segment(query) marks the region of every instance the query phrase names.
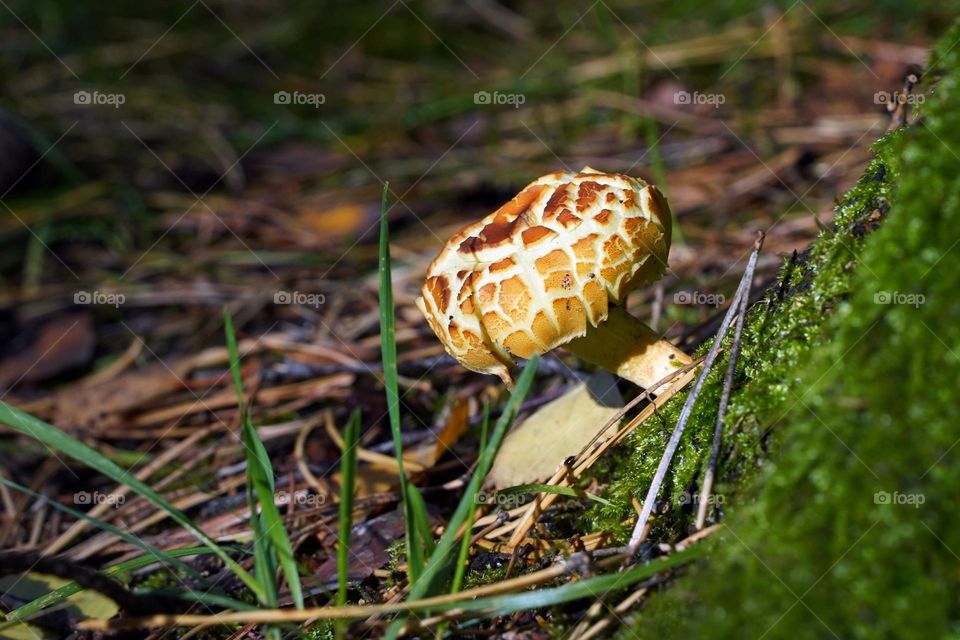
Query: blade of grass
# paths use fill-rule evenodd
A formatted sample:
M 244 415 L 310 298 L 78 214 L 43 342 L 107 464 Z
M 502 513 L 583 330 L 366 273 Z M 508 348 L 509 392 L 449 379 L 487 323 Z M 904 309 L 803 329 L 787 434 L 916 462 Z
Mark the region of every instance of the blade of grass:
M 154 557 L 156 562 L 163 563 L 184 571 L 198 580 L 203 580 L 202 576 L 192 568 L 176 559 L 172 552 L 165 551 L 148 543 L 120 528 L 84 512 L 67 506 L 29 488 L 6 478 L 0 475 L 0 483 L 44 502 L 53 508 L 68 514 L 78 519 L 85 520 L 102 530 L 111 533 L 131 545 L 141 549 L 146 553 Z
M 356 409 L 352 413 L 344 433 L 344 450 L 341 466 L 341 483 L 339 513 L 339 536 L 337 551 L 338 589 L 336 599 L 337 606 L 344 606 L 347 601 L 349 556 L 357 464 L 357 449 L 359 442 L 361 419 L 360 409 Z M 339 621 L 336 630 L 338 639 L 346 636 L 346 625 Z
M 46 608 L 59 603 L 71 596 L 86 589 L 75 582 L 70 582 L 39 597 L 7 613 L 5 620 L 25 621 L 40 613 Z M 134 570 L 156 564 L 161 561 L 151 555 L 143 555 L 130 560 L 109 566 L 102 570 L 103 575 L 120 577 Z M 201 555 L 213 553 L 206 547 L 201 546 L 177 549 L 161 552 L 170 559 Z M 177 560 L 177 564 L 187 566 Z
M 583 598 L 596 599 L 616 589 L 623 589 L 663 571 L 687 562 L 706 553 L 706 545 L 698 545 L 653 561 L 647 564 L 635 566 L 621 572 L 615 572 L 575 581 L 553 588 L 537 588 L 524 592 L 500 595 L 457 603 L 451 603 L 431 610 L 443 611 L 460 608 L 465 611 L 474 611 L 487 612 L 492 616 L 504 616 L 520 611 L 526 611 L 565 603 Z
M 468 513 L 456 566 L 452 581 L 450 593 L 456 593 L 460 591 L 464 577 L 471 544 L 473 524 L 474 524 L 476 512 L 476 505 Z M 489 402 L 484 402 L 483 415 L 481 426 L 480 451 L 482 451 L 486 448 L 488 435 L 490 411 Z
M 255 473 L 251 468 L 257 464 L 251 461 L 248 454 L 248 474 L 246 486 L 246 496 L 249 514 L 249 520 L 253 536 L 254 564 L 254 574 L 256 578 L 263 587 L 264 593 L 261 603 L 276 608 L 278 601 L 278 594 L 276 584 L 277 567 L 275 561 L 276 557 L 271 540 L 266 531 L 264 521 L 258 508 L 257 492 L 259 483 L 254 478 Z M 242 441 L 245 448 L 249 449 L 251 445 L 244 425 L 242 432 Z
M 259 607 L 218 594 L 204 593 L 192 590 L 162 589 L 157 589 L 150 589 L 138 590 L 137 593 L 141 593 L 145 595 L 154 595 L 177 598 L 189 602 L 196 602 L 211 606 L 221 607 L 227 609 L 246 611 L 256 610 Z
M 518 612 L 558 605 L 583 598 L 595 599 L 604 596 L 616 589 L 623 589 L 668 569 L 685 563 L 705 554 L 707 545 L 697 545 L 645 564 L 632 567 L 624 571 L 609 573 L 581 580 L 571 581 L 558 587 L 548 588 L 535 588 L 524 592 L 504 594 L 430 607 L 430 611 L 440 612 L 458 609 L 465 611 L 484 612 L 488 616 L 503 616 Z
M 188 517 L 150 487 L 89 446 L 39 419 L 0 400 L 0 422 L 21 433 L 37 440 L 49 447 L 81 462 L 120 484 L 126 485 L 146 499 L 159 509 L 169 514 L 171 518 L 213 551 L 225 564 L 258 598 L 264 595 L 263 590 L 257 580 L 232 559 L 217 542 L 192 523 Z
M 539 357 L 535 354 L 526 364 L 507 403 L 494 428 L 487 446 L 482 450 L 474 473 L 454 514 L 449 521 L 444 532 L 431 555 L 419 582 L 411 586 L 408 600 L 416 600 L 424 597 L 430 593 L 432 582 L 440 572 L 450 555 L 459 530 L 477 503 L 477 495 L 497 453 L 507 430 L 532 384 L 538 363 Z M 394 622 L 389 628 L 385 637 L 396 638 L 403 623 L 401 619 Z
M 283 610 L 239 612 L 226 612 L 210 615 L 171 615 L 129 619 L 118 624 L 111 620 L 92 620 L 78 623 L 77 628 L 85 630 L 117 629 L 126 628 L 189 626 L 216 624 L 247 624 L 293 623 L 311 619 L 362 619 L 394 612 L 404 615 L 419 611 L 442 612 L 475 612 L 485 617 L 508 615 L 516 612 L 558 605 L 582 598 L 595 599 L 615 590 L 627 588 L 643 580 L 706 555 L 711 545 L 699 544 L 643 564 L 633 566 L 625 570 L 582 579 L 572 580 L 558 587 L 545 588 L 539 585 L 525 591 L 518 591 L 476 598 L 463 597 L 452 601 L 446 597 L 411 602 L 347 607 L 317 607 L 301 611 Z
M 461 543 L 450 588 L 450 593 L 456 593 L 461 590 L 468 561 L 472 538 L 472 531 L 476 514 L 476 506 L 469 510 L 464 528 L 464 534 L 461 539 Z M 489 402 L 484 402 L 481 427 L 480 450 L 483 451 L 486 447 L 488 434 L 490 411 Z M 437 636 L 444 637 L 448 625 L 444 621 L 438 628 Z
M 408 483 L 408 489 L 410 493 L 408 497 L 416 528 L 418 534 L 419 542 L 416 546 L 417 550 L 422 552 L 419 562 L 423 564 L 423 558 L 430 556 L 434 549 L 434 545 L 433 534 L 430 526 L 428 513 L 422 495 L 415 485 Z
M 411 585 L 418 582 L 423 563 L 417 561 L 416 534 L 414 515 L 411 511 L 407 481 L 403 464 L 397 358 L 389 240 L 389 228 L 387 216 L 387 203 L 389 183 L 385 181 L 381 201 L 379 251 L 379 282 L 380 286 L 379 309 L 381 336 L 381 350 L 383 365 L 385 391 L 387 399 L 389 420 L 398 468 L 400 488 L 405 518 L 405 533 L 408 574 L 408 580 Z
M 231 372 L 240 405 L 243 440 L 247 454 L 248 470 L 248 501 L 251 505 L 251 522 L 256 522 L 255 533 L 255 551 L 259 550 L 268 560 L 267 566 L 270 573 L 262 572 L 260 578 L 273 586 L 273 598 L 276 599 L 275 568 L 277 560 L 285 576 L 296 609 L 303 609 L 303 594 L 295 556 L 281 516 L 277 507 L 274 474 L 269 456 L 251 420 L 245 405 L 239 354 L 229 308 L 224 308 L 224 320 Z M 255 502 L 259 502 L 260 515 L 257 519 Z M 264 585 L 267 596 L 272 592 Z M 264 540 L 262 548 L 257 544 Z M 265 545 L 268 539 L 271 546 Z M 255 492 L 256 500 L 252 496 Z
M 254 574 L 264 591 L 264 595 L 259 601 L 266 606 L 276 607 L 279 600 L 276 582 L 277 569 L 276 558 L 271 539 L 267 534 L 263 517 L 258 506 L 257 490 L 263 486 L 262 470 L 254 453 L 256 445 L 251 442 L 247 428 L 248 419 L 240 369 L 231 317 L 225 309 L 224 315 L 231 374 L 238 397 L 241 425 L 241 440 L 246 452 L 247 468 L 248 472 L 245 491 L 249 514 L 249 522 L 253 534 Z M 274 490 L 268 486 L 265 490 L 270 494 L 272 503 Z M 270 636 L 276 638 L 278 633 L 273 629 L 269 629 Z M 266 479 L 267 485 L 271 484 L 272 476 Z

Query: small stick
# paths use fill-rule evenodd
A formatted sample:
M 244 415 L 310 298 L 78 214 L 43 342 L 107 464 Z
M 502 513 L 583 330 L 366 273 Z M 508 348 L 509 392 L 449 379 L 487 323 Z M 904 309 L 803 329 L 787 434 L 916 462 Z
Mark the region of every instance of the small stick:
M 720 400 L 711 453 L 700 494 L 695 528 L 699 531 L 703 528 L 709 508 L 709 501 L 712 491 L 723 428 L 741 343 L 742 333 L 746 315 L 749 305 L 751 281 L 748 281 L 745 293 L 742 300 L 735 327 L 729 362 L 725 376 Z
M 663 482 L 670 464 L 675 453 L 692 410 L 720 349 L 722 341 L 730 327 L 753 276 L 764 235 L 760 233 L 756 241 L 745 271 L 733 300 L 723 320 L 697 379 L 683 406 L 676 426 L 668 442 L 643 503 L 643 508 L 634 529 L 628 546 L 633 556 L 646 535 L 646 526 L 654 507 L 655 500 Z

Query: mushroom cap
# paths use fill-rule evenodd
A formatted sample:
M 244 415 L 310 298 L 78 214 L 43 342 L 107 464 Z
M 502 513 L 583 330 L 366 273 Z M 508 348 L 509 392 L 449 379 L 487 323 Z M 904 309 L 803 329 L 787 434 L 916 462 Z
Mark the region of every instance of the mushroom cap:
M 607 319 L 609 303 L 622 303 L 630 290 L 660 277 L 666 269 L 672 218 L 666 200 L 655 186 L 627 175 L 603 173 L 586 166 L 580 173 L 556 172 L 537 178 L 504 206 L 454 235 L 431 264 L 417 305 L 449 354 L 470 370 L 497 375 L 509 386 L 513 384 L 509 368 L 514 365 L 513 357 L 530 358 L 535 352 L 541 354 L 586 334 L 588 324 L 596 327 Z

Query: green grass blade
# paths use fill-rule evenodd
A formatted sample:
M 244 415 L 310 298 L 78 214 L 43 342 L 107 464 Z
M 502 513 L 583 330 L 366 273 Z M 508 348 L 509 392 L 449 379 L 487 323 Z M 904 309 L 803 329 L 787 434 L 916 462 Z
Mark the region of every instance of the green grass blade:
M 268 567 L 271 573 L 261 572 L 260 578 L 273 584 L 275 569 L 274 559 L 278 561 L 288 584 L 296 609 L 303 609 L 303 594 L 296 560 L 281 516 L 275 502 L 276 498 L 274 475 L 269 456 L 245 408 L 239 355 L 232 320 L 229 309 L 224 308 L 225 331 L 230 359 L 230 367 L 241 410 L 243 441 L 247 455 L 248 482 L 252 487 L 260 507 L 260 516 L 257 520 L 255 505 L 251 509 L 251 520 L 260 523 L 255 529 L 255 552 L 259 549 L 262 555 L 269 559 Z M 248 492 L 248 502 L 255 502 Z M 271 545 L 266 546 L 266 539 Z
M 663 557 L 619 571 L 615 571 L 581 579 L 571 579 L 561 586 L 547 588 L 541 585 L 534 586 L 528 590 L 470 599 L 451 600 L 444 602 L 413 601 L 405 603 L 405 610 L 399 615 L 408 615 L 425 611 L 436 613 L 452 611 L 476 613 L 484 617 L 508 615 L 520 611 L 525 611 L 558 605 L 584 598 L 594 600 L 614 595 L 617 590 L 624 590 L 643 580 L 705 556 L 711 551 L 711 545 L 699 544 Z M 357 607 L 346 616 L 332 617 L 318 615 L 316 619 L 368 619 L 371 614 L 362 607 Z M 432 632 L 425 632 L 419 637 L 436 637 Z M 318 609 L 318 613 L 323 613 L 323 609 Z M 576 566 L 583 566 L 578 562 Z
M 509 426 L 531 386 L 535 375 L 538 359 L 536 355 L 527 362 L 514 390 L 495 426 L 485 449 L 482 451 L 472 478 L 457 509 L 448 524 L 431 557 L 423 576 L 423 586 L 411 588 L 410 600 L 422 597 L 429 591 L 430 580 L 438 574 L 443 562 L 449 555 L 459 529 L 466 520 L 468 513 L 475 507 L 477 494 L 491 466 Z
M 7 613 L 4 619 L 9 620 L 26 621 L 46 608 L 59 603 L 71 596 L 86 589 L 75 582 L 70 582 L 39 597 Z M 132 571 L 158 563 L 158 559 L 150 555 L 145 555 L 124 562 L 109 566 L 100 572 L 109 577 L 122 576 Z M 202 546 L 177 549 L 161 552 L 170 559 L 176 558 L 209 554 L 213 552 L 207 548 Z M 176 561 L 180 565 L 184 564 Z
M 473 526 L 476 512 L 476 508 L 470 510 L 464 527 L 465 533 L 461 540 L 461 544 L 458 555 L 454 573 L 451 584 L 450 593 L 456 593 L 461 590 L 466 570 L 471 543 Z
M 229 356 L 231 377 L 237 394 L 241 425 L 241 440 L 245 450 L 247 463 L 246 496 L 251 530 L 253 534 L 254 576 L 263 588 L 264 594 L 259 601 L 266 606 L 276 607 L 279 600 L 276 581 L 277 570 L 276 559 L 271 539 L 267 534 L 262 515 L 258 507 L 257 482 L 254 478 L 260 476 L 258 460 L 254 457 L 255 443 L 250 440 L 247 428 L 248 421 L 246 403 L 243 392 L 242 377 L 239 364 L 239 356 L 231 316 L 225 308 L 224 313 L 225 331 Z M 268 488 L 269 493 L 273 495 L 273 488 Z M 271 482 L 272 478 L 267 477 L 267 482 Z
M 198 602 L 213 607 L 221 607 L 228 610 L 247 611 L 255 610 L 259 607 L 222 595 L 204 592 L 190 591 L 171 589 L 145 589 L 136 591 L 142 595 L 157 595 L 167 597 L 177 598 L 189 602 Z
M 450 593 L 456 593 L 461 590 L 466 571 L 472 539 L 472 533 L 476 512 L 476 507 L 469 510 L 464 528 L 464 535 L 461 539 L 461 543 L 450 588 Z M 483 408 L 483 416 L 481 426 L 480 451 L 486 448 L 489 426 L 490 408 L 489 403 L 485 402 Z M 442 623 L 438 628 L 438 636 L 443 637 L 447 628 L 447 623 Z M 476 495 L 473 500 L 476 501 Z
M 583 598 L 596 599 L 615 589 L 623 589 L 655 575 L 665 570 L 688 562 L 705 554 L 707 550 L 707 545 L 698 545 L 646 564 L 633 567 L 621 572 L 615 572 L 572 582 L 553 588 L 536 588 L 524 592 L 500 595 L 466 601 L 451 602 L 440 606 L 430 607 L 430 611 L 439 612 L 456 609 L 467 611 L 485 612 L 497 616 L 508 615 L 517 612 L 558 605 Z
M 400 401 L 398 387 L 398 377 L 394 311 L 389 242 L 389 226 L 387 216 L 387 203 L 389 183 L 384 183 L 381 201 L 379 250 L 379 282 L 380 286 L 379 309 L 381 336 L 381 348 L 384 376 L 385 391 L 387 399 L 389 420 L 399 472 L 400 492 L 402 497 L 405 522 L 408 580 L 411 585 L 419 580 L 420 563 L 414 561 L 417 554 L 414 515 L 411 511 L 407 481 L 404 470 L 402 452 L 402 437 L 400 419 Z
M 84 512 L 67 506 L 16 482 L 8 479 L 0 475 L 0 483 L 44 502 L 53 508 L 79 519 L 88 521 L 96 527 L 104 531 L 111 533 L 129 544 L 138 548 L 155 558 L 156 562 L 165 563 L 173 567 L 184 571 L 196 578 L 202 580 L 202 576 L 192 568 L 176 559 L 174 555 L 150 544 L 120 528 Z
M 171 518 L 213 551 L 239 579 L 259 597 L 264 594 L 261 585 L 220 547 L 217 542 L 192 523 L 188 517 L 150 487 L 92 448 L 45 422 L 0 400 L 0 423 L 5 424 L 16 431 L 39 441 L 52 449 L 77 460 L 92 468 L 116 482 L 129 487 L 149 501 L 159 509 L 167 513 Z
M 262 516 L 258 507 L 257 484 L 254 480 L 254 473 L 250 469 L 257 463 L 251 462 L 248 454 L 248 472 L 246 492 L 250 526 L 253 534 L 254 575 L 263 588 L 264 594 L 260 602 L 267 606 L 276 607 L 279 601 L 276 583 L 277 567 L 275 562 L 276 558 L 270 538 L 267 534 Z M 245 447 L 250 447 L 245 425 L 242 432 L 242 441 Z
M 344 432 L 344 452 L 341 464 L 341 483 L 339 513 L 339 537 L 337 555 L 338 581 L 337 604 L 341 606 L 345 604 L 347 600 L 349 553 L 349 546 L 351 534 L 357 463 L 357 449 L 359 445 L 360 419 L 361 415 L 359 409 L 353 412 Z
M 337 563 L 338 585 L 336 604 L 341 607 L 347 602 L 350 541 L 353 518 L 353 510 L 357 464 L 357 450 L 359 443 L 361 420 L 360 410 L 356 409 L 352 413 L 344 432 L 344 451 L 341 464 L 341 482 L 339 512 L 339 529 L 337 553 Z M 337 638 L 345 637 L 346 627 L 343 623 L 337 623 Z
M 517 382 L 513 392 L 494 428 L 487 446 L 482 451 L 473 475 L 457 508 L 435 548 L 419 581 L 411 587 L 408 600 L 414 600 L 425 597 L 431 590 L 432 583 L 448 560 L 456 540 L 457 533 L 476 504 L 476 497 L 497 453 L 508 428 L 532 384 L 539 359 L 535 354 L 527 363 Z M 389 627 L 386 638 L 396 638 L 403 621 L 397 621 Z
M 468 511 L 465 529 L 465 534 L 461 540 L 461 545 L 453 578 L 450 592 L 453 593 L 459 592 L 462 586 L 468 559 L 473 526 L 476 512 L 476 506 Z M 486 449 L 489 428 L 490 406 L 488 402 L 484 402 L 483 413 L 481 427 L 480 450 L 482 451 Z M 475 505 L 476 505 L 476 495 L 472 496 Z
M 434 549 L 434 544 L 433 535 L 429 521 L 429 516 L 422 495 L 415 485 L 409 483 L 408 488 L 409 494 L 408 498 L 416 529 L 420 544 L 416 545 L 418 550 L 422 550 L 420 561 L 422 567 L 423 558 L 431 555 Z

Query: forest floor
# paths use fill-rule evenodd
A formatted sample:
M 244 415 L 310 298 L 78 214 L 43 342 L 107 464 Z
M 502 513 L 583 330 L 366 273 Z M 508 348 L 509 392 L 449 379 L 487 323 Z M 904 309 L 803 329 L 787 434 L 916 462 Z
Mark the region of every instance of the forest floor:
M 585 11 L 570 2 L 524 15 L 400 2 L 388 10 L 366 5 L 337 14 L 274 15 L 267 6 L 199 3 L 180 15 L 151 2 L 138 17 L 108 3 L 89 12 L 39 4 L 0 21 L 8 86 L 0 117 L 0 139 L 11 152 L 0 170 L 0 278 L 0 386 L 3 402 L 40 419 L 124 470 L 120 481 L 5 419 L 0 429 L 0 550 L 56 552 L 67 564 L 101 569 L 145 556 L 120 530 L 164 552 L 196 545 L 196 534 L 125 480 L 135 478 L 175 507 L 249 572 L 254 563 L 248 483 L 252 474 L 248 424 L 259 437 L 275 477 L 276 512 L 289 539 L 307 603 L 319 606 L 335 601 L 341 468 L 351 413 L 360 408 L 348 603 L 392 603 L 408 594 L 409 558 L 392 428 L 400 427 L 410 483 L 420 489 L 429 530 L 445 530 L 480 456 L 484 404 L 494 419 L 511 413 L 500 381 L 466 371 L 445 354 L 414 304 L 426 268 L 448 236 L 493 210 L 542 173 L 589 166 L 643 177 L 666 192 L 676 221 L 668 275 L 656 285 L 633 296 L 629 310 L 691 354 L 708 344 L 740 279 L 759 230 L 767 234 L 754 278 L 756 300 L 775 290 L 815 239 L 837 221 L 836 200 L 868 172 L 872 144 L 901 122 L 887 103 L 924 64 L 950 8 L 900 16 L 805 1 L 761 11 L 744 5 L 703 17 L 698 4 L 681 2 L 649 28 L 650 12 L 601 1 Z M 531 586 L 574 585 L 551 559 L 623 544 L 635 517 L 631 501 L 659 458 L 663 434 L 634 438 L 586 473 L 577 486 L 610 501 L 605 507 L 579 496 L 547 494 L 557 504 L 548 510 L 478 508 L 464 589 L 490 597 L 507 581 L 533 575 Z M 213 584 L 230 606 L 258 600 L 221 558 L 188 556 L 190 571 L 147 563 L 122 572 L 127 586 L 166 590 Z M 606 633 L 621 616 L 581 600 L 550 614 L 518 611 L 455 628 L 462 634 L 528 633 L 543 625 L 583 638 Z M 385 390 L 378 267 L 382 192 L 386 181 L 400 409 L 392 424 Z M 562 352 L 541 361 L 519 416 L 556 397 L 586 371 Z M 77 607 L 36 621 L 32 632 L 57 638 L 79 618 L 109 616 L 112 611 Z M 689 511 L 652 531 L 649 556 L 690 537 Z M 0 607 L 12 610 L 40 596 L 52 583 L 7 582 Z M 236 333 L 244 406 L 238 405 L 222 309 L 228 309 Z M 681 494 L 703 463 L 687 448 L 672 493 Z M 206 637 L 258 637 L 254 625 L 223 623 L 204 630 Z M 381 612 L 358 621 L 353 631 L 377 635 L 390 620 Z M 296 601 L 287 577 L 272 600 L 280 606 Z M 211 600 L 170 610 L 202 614 L 219 605 Z M 628 401 L 640 392 L 624 382 L 620 391 Z M 83 521 L 52 502 L 97 518 Z M 716 406 L 716 379 L 703 402 Z M 431 628 L 449 622 L 434 610 Z

